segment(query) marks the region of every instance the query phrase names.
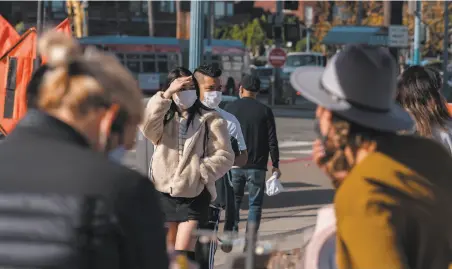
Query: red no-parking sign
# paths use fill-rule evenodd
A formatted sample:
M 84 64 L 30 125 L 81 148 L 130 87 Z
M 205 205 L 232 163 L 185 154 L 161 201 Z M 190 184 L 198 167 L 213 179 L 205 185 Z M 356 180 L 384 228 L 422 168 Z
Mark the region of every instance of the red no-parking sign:
M 286 52 L 282 49 L 278 48 L 275 48 L 271 50 L 269 54 L 268 59 L 269 62 L 273 67 L 278 68 L 283 66 L 287 58 L 287 56 Z

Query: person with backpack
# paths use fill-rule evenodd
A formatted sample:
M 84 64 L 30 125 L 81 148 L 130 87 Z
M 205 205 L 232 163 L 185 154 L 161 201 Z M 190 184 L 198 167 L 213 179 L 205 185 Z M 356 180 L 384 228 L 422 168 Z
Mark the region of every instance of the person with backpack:
M 190 71 L 182 67 L 177 67 L 168 74 L 167 88 L 163 91 L 157 92 L 149 101 L 145 110 L 145 119 L 140 127 L 145 137 L 155 145 L 153 156 L 151 163 L 150 176 L 158 191 L 167 226 L 167 244 L 169 249 L 178 251 L 185 254 L 191 260 L 195 260 L 195 246 L 197 238 L 193 236 L 193 231 L 197 229 L 199 223 L 203 223 L 207 219 L 210 202 L 216 199 L 217 193 L 215 186 L 215 181 L 227 173 L 234 161 L 234 154 L 231 146 L 226 122 L 216 112 L 202 104 L 199 98 L 199 88 Z
M 75 40 L 62 33 L 48 32 L 39 39 L 39 53 L 48 60 L 48 69 L 35 75 L 43 77 L 35 79 L 36 105 L 0 144 L 0 168 L 2 172 L 0 187 L 0 268 L 111 269 L 169 268 L 165 242 L 163 218 L 153 185 L 146 177 L 120 164 L 125 151 L 133 147 L 137 126 L 143 118 L 142 94 L 134 78 L 113 55 L 108 55 L 91 48 L 83 52 Z

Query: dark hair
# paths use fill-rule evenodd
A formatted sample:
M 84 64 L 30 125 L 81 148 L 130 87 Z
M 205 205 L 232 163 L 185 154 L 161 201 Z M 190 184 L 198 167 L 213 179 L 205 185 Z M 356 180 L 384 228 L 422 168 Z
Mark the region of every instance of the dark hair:
M 433 68 L 418 66 L 411 66 L 402 73 L 399 77 L 397 87 L 397 101 L 414 117 L 416 126 L 416 132 L 420 135 L 426 137 L 431 137 L 432 133 L 432 126 L 437 125 L 443 128 L 446 128 L 446 121 L 451 120 L 451 118 L 446 105 L 447 102 L 440 92 L 442 88 L 442 79 L 440 73 Z
M 356 163 L 356 154 L 361 147 L 366 144 L 374 144 L 378 146 L 378 141 L 389 136 L 396 135 L 395 133 L 381 131 L 363 126 L 347 119 L 333 112 L 331 121 L 334 128 L 334 134 L 326 140 L 325 153 L 325 157 L 320 160 L 320 163 L 327 164 L 326 167 L 327 171 L 332 175 L 340 171 L 349 171 Z M 339 187 L 341 181 L 339 179 L 332 177 L 334 187 Z M 346 156 L 345 148 L 349 148 L 352 152 L 352 156 Z
M 221 76 L 222 74 L 222 73 L 221 69 L 220 69 L 215 66 L 211 64 L 204 64 L 200 66 L 194 71 L 194 73 L 198 72 L 209 77 L 216 78 Z
M 201 114 L 201 109 L 209 111 L 212 110 L 201 103 L 199 99 L 199 87 L 196 79 L 193 79 L 196 91 L 198 97 L 194 104 L 187 110 L 188 115 L 186 129 L 187 130 L 190 125 L 193 121 L 196 113 Z M 183 67 L 176 67 L 168 73 L 168 75 L 165 90 L 169 88 L 170 84 L 176 79 L 182 77 L 193 76 L 192 72 L 187 69 Z M 169 111 L 165 114 L 164 119 L 164 125 L 165 125 L 174 118 L 175 113 L 179 113 L 177 106 L 173 100 L 170 107 Z

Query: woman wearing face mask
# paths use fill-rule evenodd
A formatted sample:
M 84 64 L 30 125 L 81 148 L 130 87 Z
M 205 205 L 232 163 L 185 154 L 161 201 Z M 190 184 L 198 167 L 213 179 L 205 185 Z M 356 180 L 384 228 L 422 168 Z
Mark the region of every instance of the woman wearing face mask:
M 230 168 L 234 161 L 234 154 L 229 139 L 226 123 L 216 112 L 204 106 L 200 101 L 196 93 L 196 83 L 192 78 L 192 73 L 187 69 L 180 67 L 169 72 L 166 90 L 156 93 L 149 101 L 145 111 L 145 119 L 140 128 L 145 136 L 155 145 L 155 149 L 151 165 L 150 176 L 160 194 L 161 203 L 167 225 L 167 247 L 183 253 L 193 261 L 196 238 L 192 237 L 192 233 L 197 227 L 199 222 L 203 222 L 207 218 L 209 203 L 216 198 L 215 181 L 223 176 Z

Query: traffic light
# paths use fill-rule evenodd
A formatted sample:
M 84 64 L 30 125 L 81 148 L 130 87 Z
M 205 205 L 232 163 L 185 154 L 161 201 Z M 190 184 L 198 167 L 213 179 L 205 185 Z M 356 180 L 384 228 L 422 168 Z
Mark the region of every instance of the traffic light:
M 284 27 L 284 36 L 286 41 L 295 41 L 295 42 L 301 39 L 300 32 L 300 24 L 296 23 L 297 24 L 285 24 Z
M 280 26 L 274 26 L 273 29 L 273 36 L 274 40 L 282 40 L 282 27 Z
M 266 34 L 266 37 L 269 39 L 273 39 L 273 24 L 268 23 L 264 25 L 264 29 Z
M 191 1 L 180 1 L 180 10 L 183 12 L 190 12 L 190 9 Z M 149 2 L 152 3 L 152 2 L 153 1 Z
M 299 2 L 300 1 L 285 1 L 283 2 L 284 4 L 284 9 L 287 10 L 298 10 Z

